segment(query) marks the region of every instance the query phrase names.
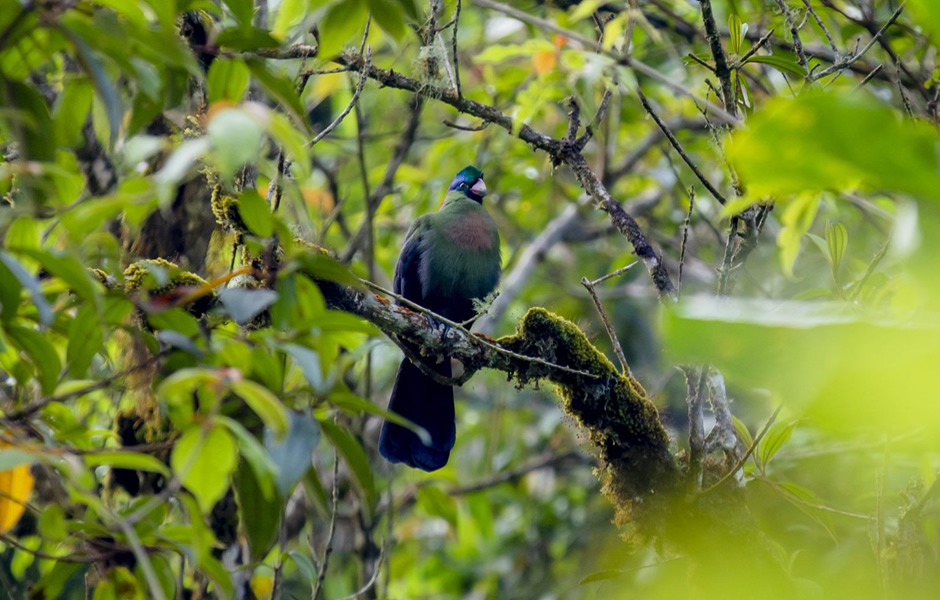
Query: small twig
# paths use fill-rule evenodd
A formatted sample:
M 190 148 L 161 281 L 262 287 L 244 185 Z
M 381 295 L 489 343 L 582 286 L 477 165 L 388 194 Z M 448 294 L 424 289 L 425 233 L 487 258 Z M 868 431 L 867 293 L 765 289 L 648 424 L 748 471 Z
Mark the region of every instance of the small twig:
M 381 571 L 381 566 L 385 556 L 385 547 L 383 543 L 372 575 L 368 582 L 363 587 L 349 595 L 341 598 L 338 600 L 353 600 L 366 593 L 374 586 L 379 574 Z
M 694 209 L 695 191 L 694 186 L 691 186 L 688 191 L 689 201 L 689 209 L 686 215 L 683 226 L 683 236 L 681 241 L 679 259 L 677 281 L 677 295 L 681 294 L 681 290 L 685 252 L 686 254 L 688 236 L 692 214 Z
M 909 99 L 908 98 L 901 80 L 901 63 L 899 58 L 896 63 L 897 75 L 896 83 L 904 109 L 910 119 L 914 119 L 914 111 Z
M 150 590 L 151 596 L 154 600 L 166 600 L 165 594 L 148 555 L 140 540 L 132 526 L 123 519 L 118 523 L 123 531 L 131 548 L 133 554 L 144 575 L 144 577 Z
M 432 368 L 411 348 L 396 336 L 390 336 L 393 341 L 405 355 L 408 360 L 418 368 L 425 375 L 440 385 L 453 386 L 461 386 L 474 374 L 469 371 L 465 371 L 460 377 L 448 377 L 437 372 Z
M 73 554 L 59 555 L 53 555 L 37 550 L 32 549 L 22 544 L 14 538 L 0 533 L 0 541 L 21 551 L 26 552 L 38 558 L 55 561 L 73 563 L 93 563 L 107 558 L 114 553 L 109 554 L 89 556 Z
M 471 342 L 482 345 L 501 354 L 517 359 L 542 365 L 552 369 L 556 369 L 567 373 L 597 379 L 599 375 L 553 363 L 540 358 L 524 355 L 507 349 L 478 335 L 474 335 L 462 325 L 425 308 L 393 292 L 365 279 L 359 279 L 360 282 L 380 293 L 396 300 L 400 303 L 415 311 L 430 317 L 466 335 Z
M 731 74 L 726 55 L 722 46 L 719 32 L 712 9 L 711 0 L 701 0 L 700 4 L 706 36 L 715 64 L 715 72 L 720 81 L 722 92 L 721 96 L 726 110 L 731 116 L 736 117 L 737 113 Z
M 752 443 L 745 453 L 725 475 L 714 484 L 702 491 L 700 495 L 704 495 L 709 493 L 717 488 L 734 475 L 743 465 L 755 450 L 758 445 L 776 419 L 783 406 L 780 403 L 754 439 Z
M 884 64 L 879 64 L 876 68 L 871 71 L 855 88 L 855 91 L 863 87 L 880 72 L 884 68 Z
M 808 13 L 812 16 L 824 33 L 833 52 L 838 57 L 839 52 L 834 40 L 830 32 L 819 15 L 812 6 L 811 2 L 808 0 L 802 0 Z
M 583 149 L 593 136 L 596 129 L 606 114 L 612 95 L 612 91 L 606 88 L 600 104 L 590 124 L 586 126 L 584 134 L 576 140 L 575 145 L 579 151 Z
M 353 109 L 356 105 L 365 85 L 371 65 L 371 45 L 367 50 L 365 56 L 365 67 L 361 69 L 360 78 L 352 98 L 348 104 L 338 116 L 308 144 L 312 147 L 332 132 L 345 118 Z
M 597 310 L 600 315 L 605 328 L 611 341 L 615 353 L 621 365 L 621 372 L 626 376 L 630 374 L 630 370 L 621 345 L 602 303 L 596 293 L 593 283 L 586 277 L 582 277 L 581 282 L 590 295 Z
M 727 202 L 724 196 L 718 191 L 698 168 L 691 159 L 666 124 L 653 109 L 645 95 L 639 87 L 637 87 L 637 93 L 642 104 L 647 113 L 651 116 L 683 160 L 712 195 L 720 204 L 725 205 Z
M 771 29 L 758 40 L 737 62 L 731 69 L 739 69 L 762 47 L 768 42 L 773 35 L 775 30 Z
M 457 0 L 453 22 L 452 43 L 452 51 L 453 67 L 455 80 L 456 94 L 458 98 L 462 97 L 458 53 L 458 46 L 457 42 L 458 34 L 459 21 L 461 10 L 461 0 Z
M 573 95 L 569 96 L 564 103 L 568 111 L 568 127 L 566 136 L 563 141 L 574 145 L 576 142 L 577 133 L 580 127 L 580 107 Z
M 848 299 L 850 301 L 856 300 L 870 277 L 880 262 L 885 257 L 890 241 L 888 239 L 877 252 L 870 263 L 865 273 L 856 285 Z
M 810 76 L 810 70 L 808 62 L 799 33 L 799 29 L 794 19 L 791 11 L 784 0 L 776 0 L 777 5 L 783 14 L 793 40 L 793 48 L 800 64 L 803 68 L 806 76 Z
M 862 49 L 855 52 L 850 56 L 845 57 L 823 70 L 810 75 L 809 80 L 814 81 L 846 68 L 852 65 L 865 55 L 878 41 L 887 29 L 895 23 L 903 11 L 904 5 L 903 2 L 895 11 L 882 28 L 875 33 L 872 38 Z
M 690 51 L 686 56 L 691 59 L 698 64 L 704 67 L 714 74 L 715 74 L 715 67 L 709 64 L 704 60 L 699 57 Z
M 631 263 L 597 279 L 591 282 L 592 286 L 596 286 L 599 284 L 612 278 L 618 277 L 630 269 L 637 264 L 637 260 Z
M 336 517 L 338 510 L 338 489 L 339 455 L 337 450 L 334 455 L 333 478 L 331 500 L 331 515 L 327 538 L 324 549 L 323 557 L 320 563 L 316 581 L 311 596 L 311 600 L 318 600 L 319 595 L 325 578 L 333 548 L 333 541 L 335 533 Z
M 489 126 L 490 122 L 485 120 L 480 123 L 482 124 L 475 126 L 469 126 L 461 125 L 447 119 L 442 120 L 442 122 L 445 126 L 464 131 L 470 131 L 472 132 L 481 131 Z

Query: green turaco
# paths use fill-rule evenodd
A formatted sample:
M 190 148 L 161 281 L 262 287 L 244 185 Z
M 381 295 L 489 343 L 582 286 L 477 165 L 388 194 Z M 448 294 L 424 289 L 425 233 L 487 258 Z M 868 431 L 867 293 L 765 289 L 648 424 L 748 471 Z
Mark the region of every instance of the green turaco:
M 482 171 L 469 165 L 458 173 L 451 184 L 439 211 L 419 217 L 410 228 L 395 268 L 394 292 L 452 321 L 465 322 L 475 317 L 474 300 L 482 300 L 495 289 L 501 274 L 500 241 L 497 226 L 482 204 L 487 191 Z M 453 388 L 436 382 L 406 358 L 401 362 L 390 398 L 389 409 L 422 427 L 430 434 L 430 445 L 425 445 L 414 432 L 397 424 L 385 422 L 379 444 L 380 453 L 390 462 L 399 462 L 427 471 L 437 470 L 446 464 L 455 442 L 455 412 Z M 428 366 L 443 376 L 451 376 L 450 360 Z

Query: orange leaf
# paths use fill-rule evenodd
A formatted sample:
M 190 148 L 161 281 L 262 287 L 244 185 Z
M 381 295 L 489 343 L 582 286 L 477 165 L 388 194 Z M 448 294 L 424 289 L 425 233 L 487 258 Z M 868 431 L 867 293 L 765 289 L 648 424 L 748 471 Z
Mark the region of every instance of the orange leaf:
M 555 53 L 551 51 L 539 51 L 534 54 L 532 60 L 534 69 L 539 75 L 543 75 L 552 71 L 555 67 L 557 60 Z

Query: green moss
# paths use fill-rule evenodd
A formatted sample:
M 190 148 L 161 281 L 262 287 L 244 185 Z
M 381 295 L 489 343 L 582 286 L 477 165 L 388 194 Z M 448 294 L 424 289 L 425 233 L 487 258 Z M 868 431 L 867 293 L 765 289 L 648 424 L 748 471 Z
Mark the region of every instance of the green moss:
M 229 195 L 223 193 L 221 184 L 217 183 L 212 188 L 212 192 L 210 200 L 210 206 L 218 224 L 224 228 L 235 232 L 239 235 L 248 233 L 248 229 L 241 217 L 238 208 L 238 200 L 236 197 Z
M 94 268 L 89 268 L 88 270 L 93 277 L 101 283 L 108 289 L 117 289 L 121 287 L 117 280 L 102 269 Z
M 124 270 L 124 288 L 128 293 L 145 292 L 150 296 L 161 296 L 174 293 L 181 288 L 199 288 L 209 285 L 203 278 L 193 273 L 181 269 L 174 263 L 163 258 L 141 260 L 131 264 Z M 199 316 L 205 314 L 214 303 L 216 298 L 214 291 L 199 298 L 186 308 L 192 314 Z M 161 285 L 160 279 L 154 273 L 158 270 L 162 270 L 166 276 L 166 281 Z
M 675 484 L 676 467 L 670 454 L 667 434 L 660 422 L 657 410 L 638 381 L 619 372 L 607 357 L 594 346 L 580 329 L 571 322 L 542 308 L 531 308 L 518 324 L 516 334 L 496 340 L 501 346 L 519 353 L 539 357 L 550 362 L 589 373 L 596 377 L 558 371 L 530 361 L 515 361 L 512 366 L 513 374 L 523 384 L 545 377 L 555 383 L 565 411 L 576 419 L 599 449 L 602 461 L 603 491 L 618 509 L 617 522 L 627 522 L 633 518 L 635 505 L 645 497 L 663 492 Z

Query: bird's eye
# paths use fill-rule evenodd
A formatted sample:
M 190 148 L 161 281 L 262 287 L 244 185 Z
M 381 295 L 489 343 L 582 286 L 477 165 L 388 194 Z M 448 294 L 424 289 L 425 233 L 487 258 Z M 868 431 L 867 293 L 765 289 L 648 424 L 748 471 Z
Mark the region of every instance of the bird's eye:
M 459 189 L 465 190 L 468 189 L 468 185 L 466 182 L 462 182 L 459 186 Z

